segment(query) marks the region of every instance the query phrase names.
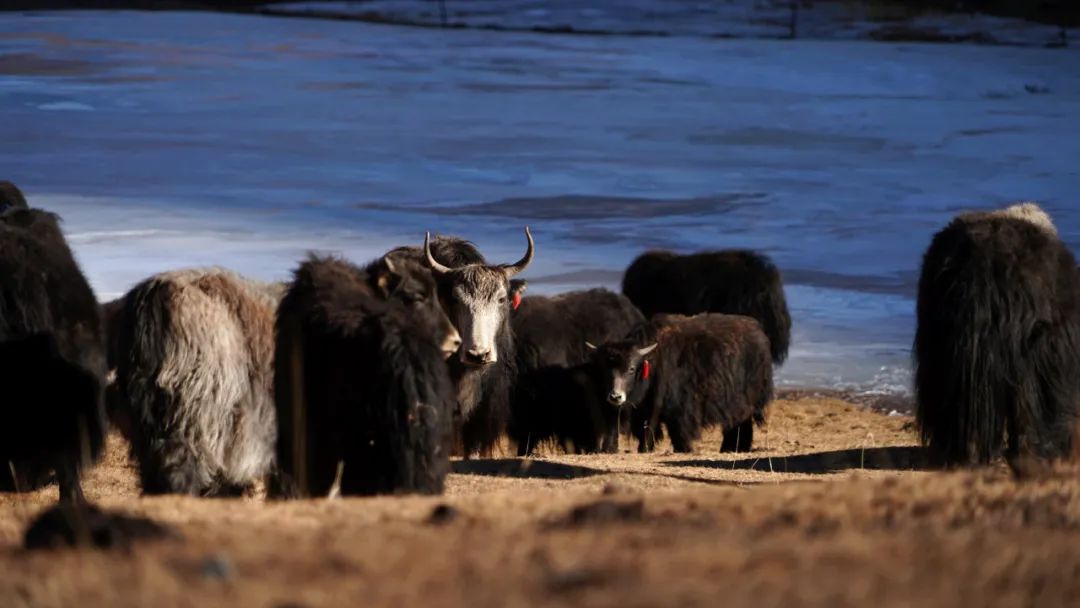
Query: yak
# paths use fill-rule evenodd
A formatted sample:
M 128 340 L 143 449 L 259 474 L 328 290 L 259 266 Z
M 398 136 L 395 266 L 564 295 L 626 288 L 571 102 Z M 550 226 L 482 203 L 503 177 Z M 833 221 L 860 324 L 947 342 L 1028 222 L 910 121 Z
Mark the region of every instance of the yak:
M 722 451 L 750 451 L 755 425 L 763 425 L 765 410 L 773 395 L 773 372 L 768 340 L 757 321 L 749 317 L 737 315 L 701 314 L 690 317 L 679 315 L 657 315 L 644 327 L 624 339 L 598 348 L 598 355 L 607 371 L 604 389 L 609 403 L 614 406 L 631 405 L 631 429 L 638 442 L 638 452 L 652 451 L 661 435 L 660 423 L 666 428 L 675 452 L 690 452 L 703 429 L 716 425 L 723 429 Z
M 767 256 L 748 250 L 702 251 L 691 255 L 678 255 L 665 251 L 648 251 L 634 260 L 623 275 L 622 292 L 648 317 L 661 313 L 692 315 L 708 312 L 749 316 L 757 319 L 770 341 L 770 352 L 774 365 L 780 365 L 786 360 L 790 342 L 791 320 L 779 270 Z
M 144 280 L 118 300 L 105 305 L 110 370 L 114 377 L 107 390 L 109 416 L 130 442 L 132 455 L 138 463 L 142 489 L 145 494 L 179 493 L 200 496 L 234 496 L 244 494 L 269 473 L 273 462 L 276 425 L 272 391 L 275 313 L 284 285 L 251 280 L 221 268 L 168 271 Z
M 439 304 L 430 269 L 413 261 L 385 257 L 362 268 L 333 257 L 311 257 L 298 267 L 278 310 L 274 388 L 279 427 L 276 474 L 269 483 L 270 495 L 281 498 L 411 492 L 441 493 L 449 464 L 449 437 L 454 393 L 445 359 L 457 351 L 461 339 Z
M 589 345 L 618 340 L 646 320 L 626 297 L 604 289 L 591 289 L 566 293 L 551 297 L 535 296 L 524 298 L 512 316 L 511 323 L 517 345 L 518 376 L 513 393 L 508 436 L 516 443 L 519 456 L 526 456 L 540 443 L 550 440 L 576 452 L 617 451 L 620 426 L 620 409 L 609 405 L 602 396 L 598 399 Z
M 456 396 L 454 428 L 455 451 L 467 457 L 474 454 L 489 455 L 507 429 L 512 385 L 517 374 L 513 331 L 509 322 L 512 305 L 526 286 L 525 281 L 513 278 L 528 267 L 534 257 L 535 247 L 531 233 L 526 226 L 525 233 L 528 244 L 525 255 L 513 264 L 493 265 L 488 263 L 472 243 L 455 237 L 431 237 L 426 234 L 423 248 L 401 247 L 388 253 L 387 258 L 426 264 L 435 279 L 439 300 L 461 337 L 461 346 L 457 356 L 448 361 Z
M 6 210 L 0 211 L 0 375 L 4 382 L 3 422 L 0 426 L 0 462 L 5 470 L 0 475 L 5 489 L 30 490 L 47 484 L 54 470 L 62 503 L 85 502 L 80 481 L 81 469 L 97 460 L 103 448 L 106 430 L 104 399 L 106 360 L 104 341 L 95 295 L 65 241 L 58 216 L 39 209 L 28 208 L 16 187 L 7 182 L 0 193 Z
M 922 441 L 941 463 L 949 466 L 987 464 L 1003 454 L 1012 466 L 1063 457 L 1071 452 L 1080 401 L 1080 288 L 1075 257 L 1058 237 L 1050 217 L 1034 203 L 1023 203 L 997 211 L 960 214 L 934 236 L 924 256 L 918 290 L 916 335 L 913 348 L 916 392 L 916 420 Z

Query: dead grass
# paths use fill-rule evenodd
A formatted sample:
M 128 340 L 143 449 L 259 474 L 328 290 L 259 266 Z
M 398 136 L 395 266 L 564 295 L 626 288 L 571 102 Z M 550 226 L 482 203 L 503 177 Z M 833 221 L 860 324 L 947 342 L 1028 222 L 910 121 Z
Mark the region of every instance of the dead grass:
M 957 606 L 1070 605 L 1080 594 L 1080 484 L 1072 470 L 1018 483 L 1002 469 L 954 473 L 924 471 L 907 417 L 886 417 L 836 400 L 777 401 L 767 429 L 756 437 L 759 449 L 747 455 L 720 455 L 720 434 L 709 434 L 693 454 L 570 456 L 456 462 L 444 497 L 388 497 L 265 504 L 261 499 L 205 500 L 178 497 L 140 498 L 123 446 L 116 440 L 87 483 L 87 494 L 107 507 L 145 515 L 178 527 L 184 539 L 142 544 L 129 553 L 71 551 L 31 554 L 18 549 L 23 527 L 36 512 L 55 501 L 56 488 L 22 496 L 0 495 L 0 606 L 187 606 L 455 605 L 480 606 L 570 605 L 587 606 Z M 442 504 L 442 517 L 432 522 L 431 512 Z

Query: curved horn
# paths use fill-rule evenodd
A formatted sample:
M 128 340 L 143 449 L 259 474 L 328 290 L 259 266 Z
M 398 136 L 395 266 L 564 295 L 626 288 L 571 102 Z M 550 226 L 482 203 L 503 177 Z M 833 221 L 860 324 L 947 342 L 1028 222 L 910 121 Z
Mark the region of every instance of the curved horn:
M 528 247 L 525 256 L 520 260 L 514 264 L 510 265 L 503 265 L 502 267 L 508 277 L 512 277 L 526 269 L 533 259 L 535 250 L 533 238 L 527 225 L 524 230 L 528 241 Z
M 637 350 L 638 356 L 643 356 L 647 355 L 653 351 L 658 345 L 658 343 L 654 343 L 651 345 Z
M 425 232 L 424 253 L 428 264 L 435 273 L 441 275 L 450 272 L 451 269 L 435 260 L 431 252 L 430 243 L 430 232 Z

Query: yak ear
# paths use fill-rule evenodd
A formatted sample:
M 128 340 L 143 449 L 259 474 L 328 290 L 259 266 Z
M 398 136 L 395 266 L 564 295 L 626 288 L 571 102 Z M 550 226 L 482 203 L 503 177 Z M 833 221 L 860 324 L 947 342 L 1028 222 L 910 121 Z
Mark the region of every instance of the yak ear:
M 589 341 L 585 341 L 585 343 L 586 347 L 590 350 L 596 350 L 599 348 L 590 342 Z
M 377 287 L 384 296 L 388 296 L 400 283 L 401 277 L 397 272 L 394 264 L 388 256 L 383 256 L 376 265 L 375 272 L 375 283 Z
M 658 345 L 658 343 L 654 343 L 651 345 L 638 350 L 637 352 L 639 356 L 645 356 L 652 352 Z

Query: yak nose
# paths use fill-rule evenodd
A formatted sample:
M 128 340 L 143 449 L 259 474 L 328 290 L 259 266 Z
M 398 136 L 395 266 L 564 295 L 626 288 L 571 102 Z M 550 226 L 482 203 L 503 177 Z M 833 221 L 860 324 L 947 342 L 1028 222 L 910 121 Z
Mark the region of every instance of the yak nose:
M 624 392 L 612 391 L 608 396 L 609 403 L 613 405 L 620 406 L 624 404 L 626 400 L 626 396 Z
M 448 359 L 452 355 L 457 352 L 461 345 L 461 340 L 456 331 L 445 339 L 442 348 L 445 355 Z
M 471 349 L 463 353 L 463 361 L 468 364 L 480 366 L 490 364 L 495 362 L 495 357 L 492 351 L 488 350 L 483 350 Z

